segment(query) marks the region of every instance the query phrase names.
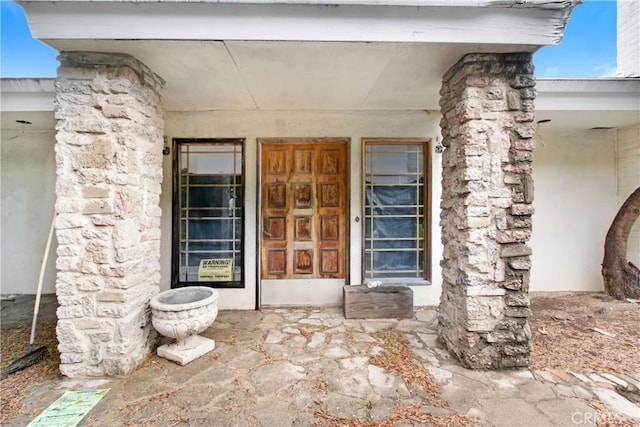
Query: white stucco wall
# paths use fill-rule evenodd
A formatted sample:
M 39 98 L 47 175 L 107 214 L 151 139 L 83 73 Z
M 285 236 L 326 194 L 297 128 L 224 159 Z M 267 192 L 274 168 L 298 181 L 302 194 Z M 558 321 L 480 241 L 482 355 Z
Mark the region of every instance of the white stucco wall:
M 577 131 L 573 130 L 569 132 L 549 132 L 544 134 L 545 145 L 539 144 L 535 152 L 534 169 L 535 191 L 532 244 L 533 250 L 530 291 L 602 291 L 603 287 L 600 273 L 605 235 L 616 211 L 615 130 L 593 130 Z
M 631 193 L 640 187 L 640 125 L 632 126 L 618 129 L 617 134 L 616 161 L 617 159 L 617 180 L 618 188 L 617 207 L 621 206 Z M 640 221 L 636 221 L 632 229 L 628 240 L 627 253 L 627 259 L 640 267 Z
M 355 222 L 356 216 L 361 216 L 361 166 L 362 156 L 361 139 L 368 137 L 387 137 L 432 138 L 434 143 L 439 134 L 439 114 L 430 114 L 426 112 L 294 112 L 230 112 L 167 113 L 165 133 L 169 144 L 175 138 L 246 138 L 245 169 L 246 186 L 245 195 L 245 288 L 221 290 L 220 307 L 249 308 L 255 308 L 257 247 L 256 236 L 257 201 L 258 197 L 257 185 L 258 137 L 351 137 L 350 158 L 351 171 L 350 182 L 350 284 L 361 284 L 362 221 Z M 440 296 L 440 268 L 441 250 L 438 220 L 440 193 L 440 155 L 432 152 L 432 231 L 432 286 L 414 287 L 414 305 L 438 305 Z M 167 290 L 170 286 L 171 219 L 169 214 L 164 214 L 163 221 L 161 287 Z M 171 212 L 171 155 L 164 158 L 164 178 L 161 205 L 164 213 Z
M 556 132 L 545 132 L 545 145 L 539 145 L 535 152 L 534 171 L 536 199 L 532 243 L 533 249 L 531 291 L 602 290 L 600 267 L 604 237 L 617 208 L 640 179 L 640 126 L 617 130 Z M 360 283 L 361 224 L 352 220 L 360 215 L 361 137 L 414 137 L 435 139 L 439 134 L 439 115 L 420 112 L 258 112 L 242 113 L 230 112 L 168 113 L 166 123 L 167 142 L 176 137 L 212 138 L 233 137 L 246 138 L 246 227 L 246 285 L 244 289 L 224 290 L 221 296 L 221 306 L 252 309 L 255 305 L 256 267 L 253 254 L 257 254 L 255 220 L 257 216 L 257 137 L 307 137 L 340 136 L 351 138 L 351 246 L 350 255 L 351 283 Z M 54 200 L 54 131 L 27 133 L 11 141 L 16 132 L 3 132 L 1 145 L 2 209 L 1 293 L 35 293 Z M 441 289 L 439 208 L 441 185 L 440 155 L 432 152 L 432 258 L 432 286 L 414 288 L 415 305 L 438 305 Z M 162 289 L 170 288 L 171 206 L 171 156 L 165 156 L 162 203 Z M 51 252 L 43 291 L 53 294 L 55 279 L 54 251 Z M 636 226 L 635 242 L 640 243 Z
M 0 294 L 32 294 L 36 292 L 39 274 L 54 210 L 55 195 L 54 191 L 55 165 L 54 154 L 55 134 L 53 130 L 44 132 L 32 132 L 2 131 L 0 140 L 1 178 L 1 273 Z M 55 237 L 50 252 L 43 284 L 43 293 L 55 293 Z

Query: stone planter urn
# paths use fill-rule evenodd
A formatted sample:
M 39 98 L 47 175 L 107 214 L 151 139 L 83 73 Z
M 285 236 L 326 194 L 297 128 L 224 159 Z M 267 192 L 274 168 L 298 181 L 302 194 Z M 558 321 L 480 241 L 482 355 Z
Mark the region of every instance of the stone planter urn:
M 215 349 L 215 341 L 198 335 L 209 327 L 214 321 L 218 312 L 217 302 L 218 298 L 218 291 L 212 288 L 204 287 L 184 287 L 168 290 L 160 293 L 153 297 L 150 302 L 152 314 L 152 323 L 155 329 L 162 335 L 176 339 L 173 343 L 163 345 L 158 348 L 157 353 L 160 356 L 176 362 L 183 366 L 197 358 Z

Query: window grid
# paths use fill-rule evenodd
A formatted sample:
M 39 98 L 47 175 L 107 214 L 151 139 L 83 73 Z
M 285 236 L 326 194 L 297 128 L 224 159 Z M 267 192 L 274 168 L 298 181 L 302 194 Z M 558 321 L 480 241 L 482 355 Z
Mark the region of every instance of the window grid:
M 241 192 L 242 183 L 235 178 L 242 175 L 242 144 L 237 142 L 230 143 L 226 142 L 196 142 L 180 144 L 179 162 L 180 178 L 179 204 L 180 208 L 179 247 L 178 256 L 179 282 L 198 282 L 198 269 L 190 266 L 190 257 L 199 254 L 230 254 L 234 260 L 234 269 L 242 266 L 236 265 L 237 260 L 242 258 L 242 237 L 237 234 L 242 229 L 237 220 L 242 220 L 242 207 L 237 205 L 236 199 Z M 194 155 L 230 155 L 232 159 L 232 171 L 228 173 L 191 173 L 192 168 L 191 160 Z M 229 188 L 233 197 L 233 203 L 228 206 L 205 206 L 193 207 L 190 198 L 192 189 L 208 189 L 212 190 Z M 231 223 L 230 239 L 218 238 L 192 238 L 190 234 L 191 230 L 191 224 L 196 222 L 205 223 Z M 196 182 L 191 178 L 211 176 L 230 178 L 228 183 L 220 184 L 205 184 Z M 214 248 L 198 249 L 197 244 L 207 243 L 230 244 L 232 248 L 212 249 Z M 193 216 L 197 212 L 207 213 L 218 212 L 229 212 L 231 216 Z
M 424 242 L 425 204 L 424 167 L 426 163 L 425 158 L 425 143 L 403 143 L 390 147 L 388 142 L 365 142 L 365 192 L 370 192 L 369 202 L 365 201 L 365 278 L 387 278 L 391 276 L 407 278 L 411 277 L 420 279 L 425 277 L 425 247 Z M 412 206 L 413 214 L 394 214 L 388 210 L 407 208 L 408 204 L 392 204 L 376 205 L 374 196 L 376 187 L 412 187 L 416 203 Z M 414 237 L 376 237 L 376 230 L 377 220 L 390 219 L 413 219 Z M 408 252 L 414 254 L 414 268 L 409 269 L 398 266 L 384 270 L 376 269 L 376 254 L 400 254 Z M 400 153 L 405 154 L 407 161 L 406 167 L 408 171 L 388 171 L 389 164 L 382 165 L 388 170 L 382 172 L 376 161 L 378 157 L 382 157 L 386 154 L 396 155 Z M 408 242 L 413 243 L 412 247 L 396 248 L 382 247 L 384 242 Z M 411 157 L 416 160 L 410 162 Z

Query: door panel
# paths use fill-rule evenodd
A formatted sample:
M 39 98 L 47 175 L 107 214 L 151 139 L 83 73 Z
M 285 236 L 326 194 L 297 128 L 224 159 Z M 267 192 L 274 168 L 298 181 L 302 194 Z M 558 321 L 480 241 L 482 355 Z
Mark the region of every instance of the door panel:
M 298 141 L 262 140 L 261 162 L 263 166 L 261 174 L 262 189 L 261 200 L 261 279 L 335 279 L 346 278 L 346 215 L 347 205 L 346 194 L 348 169 L 347 154 L 347 140 L 319 139 Z

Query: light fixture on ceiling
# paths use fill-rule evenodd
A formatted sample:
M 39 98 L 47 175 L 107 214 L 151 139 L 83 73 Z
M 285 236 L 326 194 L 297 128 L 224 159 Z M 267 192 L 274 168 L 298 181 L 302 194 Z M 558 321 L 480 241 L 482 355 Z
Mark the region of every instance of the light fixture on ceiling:
M 32 122 L 27 120 L 19 119 L 17 120 L 15 120 L 15 122 L 22 125 L 21 130 L 21 132 L 14 136 L 9 139 L 12 140 L 13 140 L 24 134 L 26 126 L 32 124 Z
M 543 124 L 551 122 L 551 119 L 541 119 L 536 122 L 536 127 L 535 131 L 534 138 L 536 142 L 540 142 L 544 147 L 546 145 L 540 133 L 540 125 Z

